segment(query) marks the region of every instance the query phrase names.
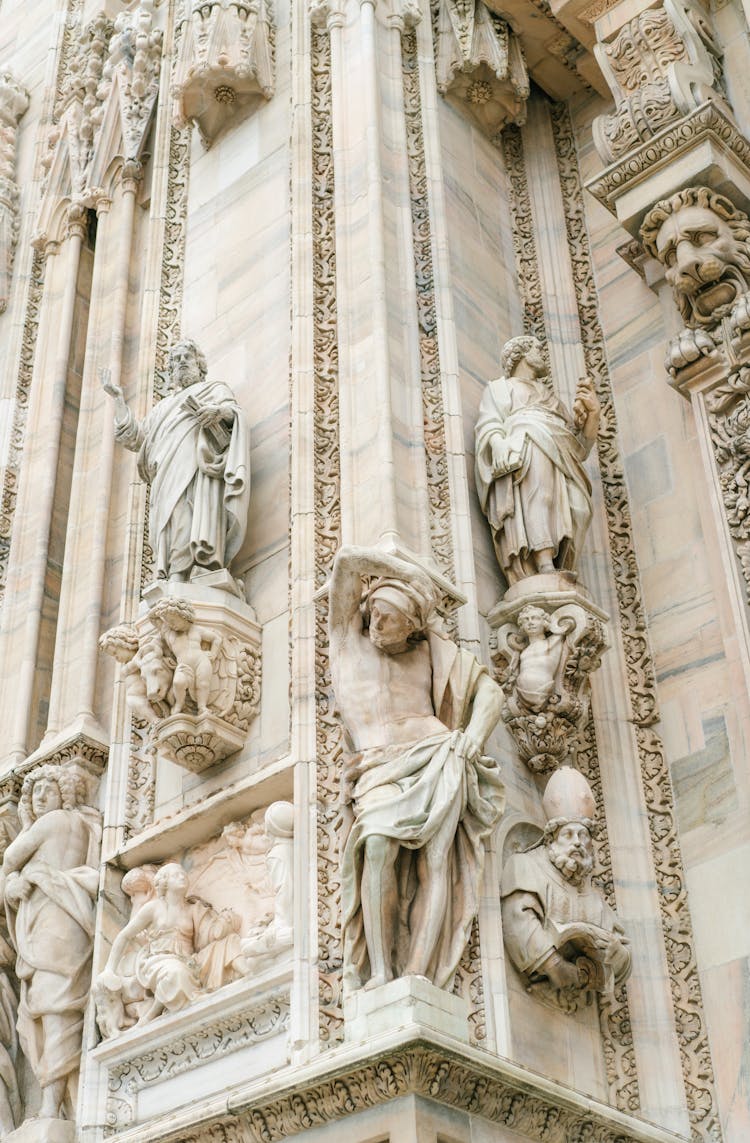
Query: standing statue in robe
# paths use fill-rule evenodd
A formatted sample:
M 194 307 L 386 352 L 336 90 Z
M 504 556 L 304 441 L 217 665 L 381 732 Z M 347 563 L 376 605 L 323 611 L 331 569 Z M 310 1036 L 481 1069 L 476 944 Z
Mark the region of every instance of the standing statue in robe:
M 206 359 L 194 341 L 184 340 L 171 347 L 169 358 L 172 393 L 156 404 L 141 423 L 125 403 L 122 388 L 111 383 L 107 370 L 102 373 L 102 385 L 116 401 L 115 439 L 137 455 L 139 476 L 150 485 L 149 532 L 155 558 L 157 578 L 178 582 L 188 582 L 194 569 L 206 571 L 228 568 L 241 546 L 246 532 L 250 489 L 250 460 L 249 435 L 243 414 L 227 384 L 206 381 Z
M 18 1014 L 18 1034 L 23 1051 L 41 1088 L 42 1099 L 39 1114 L 42 1118 L 73 1118 L 82 1045 L 83 1015 L 89 998 L 94 927 L 94 904 L 98 888 L 101 823 L 98 811 L 84 804 L 86 784 L 80 775 L 59 765 L 44 764 L 31 771 L 24 780 L 19 806 L 22 830 L 5 851 L 2 869 L 3 890 L 10 941 L 16 953 L 16 973 L 21 986 Z
M 402 976 L 419 974 L 440 988 L 449 989 L 476 914 L 486 839 L 503 811 L 504 791 L 495 760 L 482 756 L 486 740 L 500 718 L 503 693 L 476 659 L 437 630 L 434 591 L 427 575 L 416 566 L 376 549 L 342 547 L 335 558 L 331 582 L 329 624 L 332 681 L 350 752 L 342 773 L 342 900 L 345 970 L 348 987 L 371 989 Z
M 535 574 L 575 570 L 591 517 L 591 484 L 582 464 L 592 447 L 599 429 L 600 405 L 589 381 L 580 382 L 571 416 L 555 394 L 546 375 L 542 346 L 535 337 L 524 336 L 511 339 L 503 348 L 502 361 L 505 376 L 490 382 L 483 396 L 475 432 L 475 477 L 480 502 L 491 528 L 497 559 L 509 585 Z

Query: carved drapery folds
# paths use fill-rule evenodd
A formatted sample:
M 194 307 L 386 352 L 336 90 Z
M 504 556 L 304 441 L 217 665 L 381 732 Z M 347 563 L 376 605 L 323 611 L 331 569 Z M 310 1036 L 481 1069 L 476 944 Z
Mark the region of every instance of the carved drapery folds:
M 20 226 L 19 217 L 20 192 L 15 180 L 16 146 L 17 125 L 30 104 L 28 93 L 9 71 L 3 71 L 0 75 L 0 313 L 5 311 L 9 297 L 14 255 Z
M 520 40 L 504 19 L 489 10 L 481 0 L 441 0 L 435 19 L 435 58 L 438 89 L 465 112 L 490 139 L 495 139 L 508 123 L 523 124 L 526 116 L 526 104 L 529 94 L 529 79 Z
M 711 99 L 723 103 L 721 58 L 706 12 L 698 0 L 660 0 L 616 30 L 610 37 L 594 46 L 596 57 L 615 99 L 615 113 L 598 117 L 593 123 L 594 141 L 604 163 L 613 162 L 654 135 L 661 129 Z
M 209 147 L 217 136 L 240 112 L 271 98 L 274 90 L 274 28 L 270 3 L 265 0 L 193 0 L 191 14 L 186 23 L 175 75 L 175 116 L 179 127 L 191 121 L 197 126 L 203 145 Z

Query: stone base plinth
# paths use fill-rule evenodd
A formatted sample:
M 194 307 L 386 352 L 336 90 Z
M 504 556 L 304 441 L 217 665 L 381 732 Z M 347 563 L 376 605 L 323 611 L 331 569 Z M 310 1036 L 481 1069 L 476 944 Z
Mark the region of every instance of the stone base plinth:
M 395 1029 L 413 1026 L 447 1035 L 461 1042 L 468 1043 L 468 1002 L 462 998 L 438 988 L 422 977 L 408 975 L 371 990 L 361 989 L 347 997 L 344 1002 L 345 1036 L 348 1041 L 361 1041 Z
M 28 1120 L 14 1131 L 5 1137 L 6 1143 L 75 1143 L 76 1135 L 75 1124 L 70 1121 L 53 1118 L 35 1118 Z
M 503 598 L 490 611 L 487 616 L 487 621 L 492 628 L 498 628 L 507 623 L 514 623 L 521 609 L 528 605 L 540 606 L 548 610 L 552 607 L 556 608 L 565 604 L 575 604 L 581 607 L 589 614 L 605 622 L 609 619 L 609 615 L 594 603 L 585 587 L 579 583 L 576 573 L 570 572 L 557 572 L 530 576 L 510 586 Z

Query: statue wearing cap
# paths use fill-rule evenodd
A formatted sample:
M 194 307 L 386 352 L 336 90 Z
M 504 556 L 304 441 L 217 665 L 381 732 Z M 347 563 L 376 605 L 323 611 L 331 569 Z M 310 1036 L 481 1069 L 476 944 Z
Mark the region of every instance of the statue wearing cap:
M 504 945 L 513 963 L 540 998 L 570 1011 L 589 1001 L 595 991 L 607 996 L 630 974 L 631 955 L 622 926 L 598 889 L 592 883 L 595 801 L 585 777 L 570 767 L 562 767 L 551 775 L 542 801 L 547 824 L 540 841 L 528 850 L 513 855 L 504 866 L 501 891 Z
M 329 632 L 332 678 L 338 709 L 346 730 L 348 753 L 342 774 L 341 837 L 345 977 L 348 988 L 374 988 L 400 976 L 420 975 L 443 989 L 450 986 L 477 910 L 478 886 L 484 859 L 484 841 L 502 813 L 504 797 L 496 761 L 483 756 L 484 744 L 502 713 L 502 691 L 475 658 L 438 631 L 434 590 L 428 576 L 414 565 L 376 549 L 341 547 L 334 564 L 330 590 Z

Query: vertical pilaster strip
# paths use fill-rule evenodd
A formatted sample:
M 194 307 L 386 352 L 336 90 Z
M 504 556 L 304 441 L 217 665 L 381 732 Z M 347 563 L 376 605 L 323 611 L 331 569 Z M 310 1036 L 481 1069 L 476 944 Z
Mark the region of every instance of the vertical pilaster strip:
M 331 41 L 327 30 L 312 30 L 312 150 L 313 250 L 314 476 L 315 568 L 316 587 L 322 587 L 331 571 L 334 556 L 341 542 L 341 487 L 339 433 L 339 376 L 336 277 L 335 216 L 331 64 Z M 342 969 L 343 959 L 340 906 L 341 892 L 335 822 L 338 803 L 338 779 L 342 749 L 342 729 L 335 714 L 328 656 L 327 599 L 319 598 L 316 609 L 315 634 L 315 683 L 316 705 L 319 1034 L 322 1049 L 333 1046 L 343 1037 Z
M 505 128 L 502 138 L 504 160 L 511 190 L 510 207 L 518 284 L 523 310 L 523 333 L 539 338 L 549 359 L 543 292 L 534 227 L 534 217 L 527 175 L 522 132 L 517 126 Z M 600 1025 L 607 1078 L 612 1100 L 617 1107 L 626 1111 L 639 1111 L 640 1099 L 630 1016 L 625 986 L 621 985 L 610 1004 L 600 1003 Z M 615 907 L 611 856 L 604 809 L 597 744 L 592 721 L 586 729 L 584 747 L 579 754 L 579 765 L 590 784 L 600 809 L 600 828 L 596 843 L 597 864 L 601 872 L 599 880 L 611 907 Z
M 676 823 L 671 778 L 661 739 L 654 726 L 659 717 L 654 666 L 647 636 L 647 625 L 634 545 L 628 493 L 617 441 L 617 423 L 603 333 L 598 315 L 597 298 L 573 128 L 566 105 L 552 105 L 552 125 L 559 170 L 584 357 L 603 408 L 603 428 L 597 441 L 612 563 L 617 570 L 616 589 L 625 656 L 629 694 L 640 762 L 661 914 L 661 922 L 671 983 L 674 1020 L 694 1140 L 715 1140 L 721 1138 L 713 1084 L 713 1074 Z

